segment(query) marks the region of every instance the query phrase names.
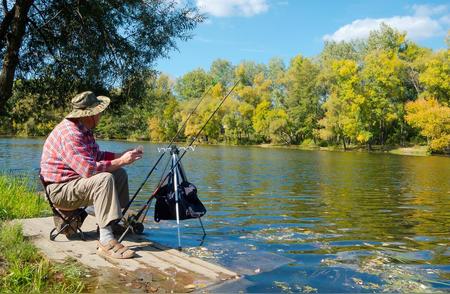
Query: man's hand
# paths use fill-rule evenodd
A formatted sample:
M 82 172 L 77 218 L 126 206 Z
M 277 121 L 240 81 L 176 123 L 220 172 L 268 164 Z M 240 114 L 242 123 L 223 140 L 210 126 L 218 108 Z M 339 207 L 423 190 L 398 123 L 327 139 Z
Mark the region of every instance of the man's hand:
M 124 153 L 120 154 L 116 154 L 116 159 L 115 159 L 111 161 L 111 165 L 108 169 L 108 171 L 113 171 L 123 166 L 131 164 L 136 161 L 142 158 L 143 154 L 143 148 L 142 146 L 138 146 L 137 148 L 126 151 Z
M 122 165 L 127 165 L 132 163 L 142 158 L 143 152 L 139 150 L 134 149 L 126 152 L 119 158 Z
M 137 152 L 141 154 L 141 156 L 142 158 L 143 150 L 144 149 L 142 145 L 140 145 L 137 147 L 132 149 L 128 149 L 121 153 L 115 153 L 115 159 L 118 159 L 125 155 L 128 152 L 133 151 Z

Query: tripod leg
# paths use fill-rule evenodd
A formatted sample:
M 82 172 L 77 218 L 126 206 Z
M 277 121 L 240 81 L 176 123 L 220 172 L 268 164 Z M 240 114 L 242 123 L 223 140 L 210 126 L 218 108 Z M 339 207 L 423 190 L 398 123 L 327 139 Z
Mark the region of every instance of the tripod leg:
M 178 250 L 180 251 L 182 250 L 181 243 L 180 221 L 179 216 L 179 200 L 178 181 L 178 170 L 176 169 L 175 168 L 173 172 L 174 178 L 174 187 L 176 206 L 175 205 L 176 211 L 176 219 L 177 223 L 178 239 Z M 177 162 L 177 156 L 175 153 L 172 155 L 173 161 L 173 167 Z
M 206 232 L 203 225 L 201 218 L 202 217 L 197 218 L 199 219 L 200 224 L 203 231 L 203 236 L 206 236 Z
M 203 246 L 204 241 L 206 236 L 206 232 L 203 225 L 201 218 L 202 217 L 197 218 L 199 219 L 200 224 L 203 231 L 203 235 L 200 241 L 200 242 L 199 246 Z
M 202 219 L 200 216 L 198 219 L 200 222 L 201 227 L 202 225 L 203 235 L 204 236 L 206 236 L 205 226 L 204 228 L 203 224 Z
M 126 229 L 123 233 L 118 240 L 119 243 L 121 243 L 124 238 L 127 234 L 132 228 L 132 226 L 133 225 L 129 224 Z
M 176 218 L 177 224 L 178 240 L 178 250 L 180 251 L 182 250 L 181 243 L 181 235 L 180 228 L 179 211 L 178 200 L 177 198 L 176 205 Z

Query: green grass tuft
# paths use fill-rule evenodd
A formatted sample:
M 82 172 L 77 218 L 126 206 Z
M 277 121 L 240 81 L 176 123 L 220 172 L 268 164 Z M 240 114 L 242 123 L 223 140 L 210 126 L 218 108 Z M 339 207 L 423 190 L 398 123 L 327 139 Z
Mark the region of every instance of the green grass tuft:
M 17 218 L 26 218 L 50 215 L 51 211 L 46 200 L 35 193 L 26 178 L 22 178 L 0 175 L 0 293 L 77 293 L 83 291 L 84 287 L 83 278 L 87 271 L 73 260 L 69 260 L 61 264 L 50 262 L 39 253 L 36 247 L 23 236 L 22 226 L 9 220 Z
M 26 178 L 22 178 L 0 175 L 0 220 L 3 220 L 19 218 L 26 218 L 50 215 L 51 211 L 49 206 L 44 197 L 40 197 L 36 192 L 32 191 L 31 186 Z

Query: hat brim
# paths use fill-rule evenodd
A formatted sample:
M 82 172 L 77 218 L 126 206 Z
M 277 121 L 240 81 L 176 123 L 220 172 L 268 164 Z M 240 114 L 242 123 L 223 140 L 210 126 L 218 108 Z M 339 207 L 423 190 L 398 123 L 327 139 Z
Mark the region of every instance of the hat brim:
M 105 96 L 97 96 L 97 98 L 100 102 L 100 103 L 93 107 L 88 108 L 84 109 L 75 109 L 66 116 L 66 118 L 77 118 L 93 116 L 102 112 L 107 108 L 110 103 L 110 98 L 109 98 Z

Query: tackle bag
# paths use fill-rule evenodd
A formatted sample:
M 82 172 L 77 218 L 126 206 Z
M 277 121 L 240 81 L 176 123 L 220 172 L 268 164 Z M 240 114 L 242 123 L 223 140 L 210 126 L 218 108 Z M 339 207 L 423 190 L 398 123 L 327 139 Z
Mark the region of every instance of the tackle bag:
M 197 188 L 192 184 L 184 180 L 178 187 L 179 201 L 178 200 L 179 210 L 179 219 L 181 220 L 193 218 L 201 218 L 206 212 L 206 208 L 199 199 L 197 195 Z M 169 181 L 168 183 L 160 187 L 160 188 L 155 195 L 156 199 L 154 214 L 154 219 L 157 223 L 161 220 L 176 220 L 176 202 L 173 182 Z

